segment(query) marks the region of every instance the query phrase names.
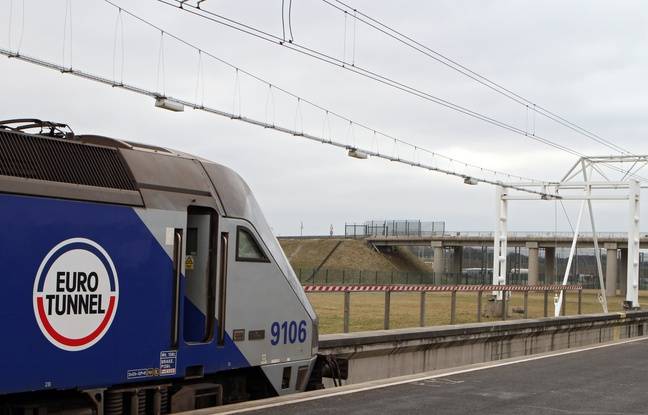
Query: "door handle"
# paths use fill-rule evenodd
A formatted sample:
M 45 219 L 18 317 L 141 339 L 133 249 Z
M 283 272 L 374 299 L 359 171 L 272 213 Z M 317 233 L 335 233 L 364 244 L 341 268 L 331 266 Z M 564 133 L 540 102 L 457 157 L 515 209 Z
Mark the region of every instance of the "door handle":
M 173 305 L 172 328 L 172 336 L 171 343 L 173 348 L 177 348 L 179 341 L 179 327 L 180 295 L 181 281 L 182 259 L 182 246 L 183 244 L 182 229 L 175 229 L 174 236 L 173 272 L 174 276 L 173 283 Z
M 224 345 L 225 341 L 226 297 L 227 289 L 228 254 L 229 250 L 228 246 L 229 240 L 229 233 L 223 232 L 221 234 L 220 257 L 219 282 L 219 293 L 218 326 L 218 337 L 217 342 L 220 346 Z

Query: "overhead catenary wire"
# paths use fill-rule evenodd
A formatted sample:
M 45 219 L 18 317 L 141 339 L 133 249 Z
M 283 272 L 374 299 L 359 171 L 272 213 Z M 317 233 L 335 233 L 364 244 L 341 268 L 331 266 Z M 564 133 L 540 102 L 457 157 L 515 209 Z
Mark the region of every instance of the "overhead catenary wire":
M 357 20 L 372 28 L 452 69 L 521 105 L 529 105 L 533 111 L 546 117 L 615 151 L 625 154 L 631 154 L 628 150 L 621 147 L 615 143 L 600 136 L 582 127 L 518 94 L 496 82 L 472 70 L 451 58 L 406 35 L 381 21 L 358 10 L 349 4 L 339 0 L 320 0 L 324 3 L 344 13 L 352 11 L 360 16 Z M 340 5 L 333 4 L 334 2 Z
M 202 50 L 198 49 L 197 68 L 196 82 L 195 89 L 194 100 L 201 103 L 201 106 L 204 106 L 205 92 L 205 82 L 203 62 L 202 55 Z M 200 100 L 199 97 L 199 90 L 200 92 Z
M 234 70 L 235 74 L 234 87 L 235 93 L 232 113 L 241 116 L 241 103 L 240 78 L 239 74 L 243 74 L 267 86 L 272 85 L 272 89 L 278 91 L 291 97 L 299 103 L 307 104 L 327 114 L 338 118 L 346 123 L 351 123 L 370 132 L 375 132 L 389 140 L 394 140 L 406 146 L 413 147 L 414 145 L 408 142 L 373 128 L 363 123 L 358 122 L 289 91 L 274 84 L 269 81 L 264 79 L 221 58 L 214 54 L 204 50 L 180 37 L 167 31 L 163 28 L 129 11 L 109 0 L 104 0 L 104 2 L 116 8 L 120 9 L 127 15 L 161 33 L 165 36 L 178 42 L 201 53 L 201 56 L 208 57 Z M 458 160 L 452 158 L 430 150 L 418 145 L 418 149 L 434 157 L 453 161 L 459 164 L 498 176 L 512 178 L 539 183 L 541 180 L 525 177 L 510 173 L 495 170 Z
M 350 65 L 343 59 L 341 60 L 330 55 L 294 42 L 288 43 L 281 41 L 281 38 L 262 30 L 216 13 L 187 4 L 182 7 L 178 7 L 178 0 L 156 0 L 161 3 L 214 22 L 260 39 L 285 47 L 302 54 L 344 69 L 410 94 L 435 103 L 452 110 L 523 136 L 578 157 L 586 157 L 585 154 L 537 134 L 530 134 L 523 129 L 485 115 L 436 96 L 359 66 L 355 65 Z M 625 170 L 614 165 L 603 164 L 609 168 L 625 174 Z M 648 179 L 635 175 L 635 177 L 645 181 Z M 346 48 L 346 34 L 345 36 L 345 50 Z
M 235 74 L 233 90 L 233 107 L 232 114 L 238 114 L 237 117 L 240 117 L 242 113 L 241 108 L 242 110 L 242 102 L 240 82 L 240 78 L 239 73 L 240 71 L 237 67 L 235 70 Z
M 185 3 L 184 7 L 177 7 L 178 0 L 156 0 L 159 2 L 206 19 L 249 35 L 287 48 L 302 54 L 341 68 L 410 94 L 435 103 L 452 110 L 523 136 L 578 157 L 585 157 L 587 155 L 535 133 L 531 134 L 522 129 L 451 102 L 367 69 L 354 65 L 350 65 L 343 59 L 339 59 L 327 54 L 294 42 L 286 43 L 276 36 L 267 32 L 207 10 Z M 625 170 L 613 164 L 604 163 L 602 165 L 623 174 Z M 645 177 L 633 173 L 633 177 L 643 181 L 648 181 Z M 345 36 L 345 51 L 346 49 L 346 34 Z
M 66 51 L 68 47 L 68 33 L 69 35 L 69 49 L 68 53 L 69 57 L 69 68 L 72 68 L 73 64 L 72 63 L 73 28 L 72 13 L 72 4 L 71 0 L 66 0 L 63 31 L 62 58 L 62 65 L 65 66 L 66 62 Z M 68 27 L 68 20 L 69 22 L 69 30 Z
M 11 50 L 12 42 L 12 33 L 13 13 L 13 0 L 9 0 L 9 6 L 7 31 L 8 35 L 8 46 Z
M 354 10 L 353 30 L 352 55 L 352 63 L 351 61 L 352 66 L 355 66 L 356 44 L 356 35 L 357 29 L 356 31 L 357 22 L 356 11 Z
M 156 87 L 161 93 L 163 97 L 166 93 L 166 78 L 165 67 L 164 38 L 165 34 L 164 30 L 160 29 L 160 35 L 157 69 Z
M 22 5 L 21 26 L 21 31 L 18 45 L 17 49 L 20 53 L 22 46 L 24 36 L 25 28 L 25 18 L 26 8 L 25 4 L 26 0 L 22 0 Z
M 561 198 L 557 195 L 512 184 L 505 184 L 500 181 L 479 177 L 471 176 L 458 172 L 445 169 L 432 165 L 421 163 L 417 163 L 407 159 L 376 153 L 369 149 L 359 148 L 354 148 L 345 143 L 280 126 L 271 124 L 245 116 L 227 112 L 219 109 L 206 106 L 202 107 L 197 103 L 173 97 L 167 95 L 166 100 L 201 111 L 225 117 L 261 127 L 274 130 L 294 136 L 348 150 L 360 150 L 367 155 L 423 169 L 466 179 L 470 178 L 478 182 L 499 186 L 505 185 L 507 188 L 538 195 L 544 198 Z M 157 99 L 160 97 L 159 93 L 126 83 L 116 84 L 110 79 L 76 69 L 68 68 L 56 63 L 23 54 L 19 55 L 12 51 L 0 47 L 0 54 L 12 58 L 85 79 Z
M 21 0 L 20 23 L 20 30 L 16 49 L 19 53 L 22 47 L 25 29 L 25 15 L 26 11 L 25 0 Z M 8 22 L 7 26 L 8 34 L 8 44 L 11 49 L 12 43 L 12 33 L 14 29 L 13 19 L 14 15 L 14 0 L 10 0 L 9 3 Z
M 343 52 L 342 56 L 344 61 L 346 58 L 346 53 L 347 33 L 347 13 L 345 13 L 344 16 L 344 22 L 343 41 Z
M 529 137 L 534 140 L 579 157 L 584 157 L 585 155 L 574 150 L 538 135 L 532 136 L 528 134 L 522 129 L 472 110 L 400 82 L 356 65 L 350 65 L 345 61 L 304 46 L 294 42 L 290 43 L 282 42 L 281 38 L 261 30 L 206 10 L 187 4 L 181 8 L 176 5 L 177 0 L 156 0 L 159 2 L 212 21 L 270 42 L 275 43 L 322 61 L 345 69 L 386 85 L 421 98 L 438 104 L 442 106 L 515 133 Z
M 123 82 L 124 69 L 125 61 L 124 63 L 125 55 L 125 47 L 124 42 L 125 42 L 123 17 L 121 8 L 118 8 L 118 11 L 115 23 L 114 37 L 113 48 L 113 66 L 112 70 L 113 78 L 117 83 L 117 69 L 117 59 L 118 55 L 117 51 L 119 43 L 120 47 L 120 81 Z M 117 36 L 120 32 L 121 37 Z
M 275 124 L 276 116 L 276 106 L 274 98 L 273 90 L 272 89 L 272 85 L 268 85 L 268 91 L 266 99 L 265 111 L 265 115 L 266 123 L 273 125 Z
M 21 0 L 20 25 L 20 32 L 16 49 L 19 53 L 21 49 L 23 41 L 25 29 L 25 15 L 26 11 L 25 0 Z M 13 17 L 14 19 L 14 0 L 9 0 L 8 22 L 7 26 L 8 40 L 8 45 L 10 49 L 12 46 L 12 36 L 14 28 Z
M 536 120 L 535 115 L 539 114 L 565 127 L 613 150 L 625 155 L 633 155 L 630 151 L 605 138 L 582 127 L 518 94 L 496 82 L 474 71 L 445 55 L 438 52 L 380 21 L 358 10 L 354 7 L 340 0 L 332 0 L 343 7 L 338 7 L 329 0 L 322 0 L 322 2 L 346 14 L 351 9 L 354 13 L 354 17 L 359 14 L 368 20 L 357 19 L 368 26 L 429 57 L 517 103 L 526 106 L 528 112 L 529 107 L 533 110 L 531 135 L 536 135 Z M 644 177 L 636 175 L 641 169 L 636 170 L 631 175 L 632 167 L 626 170 L 607 164 L 603 165 L 624 174 L 624 178 L 629 175 L 646 181 Z
M 285 10 L 285 0 L 282 0 L 281 5 L 281 14 L 282 34 L 282 38 L 285 42 L 286 37 L 285 34 L 285 16 L 284 18 Z
M 292 28 L 292 0 L 289 0 L 288 19 L 289 30 L 290 38 L 289 42 L 293 42 L 294 38 Z
M 17 58 L 30 63 L 36 64 L 65 73 L 70 73 L 76 76 L 110 85 L 114 87 L 118 87 L 152 97 L 159 98 L 159 93 L 132 85 L 120 85 L 106 78 L 71 68 L 33 57 L 20 55 L 14 51 L 2 49 L 0 53 L 12 58 Z M 480 182 L 498 185 L 505 185 L 510 188 L 544 196 L 554 197 L 556 196 L 545 192 L 534 191 L 519 186 L 505 184 L 498 180 L 491 180 L 473 176 L 471 177 L 461 172 L 444 169 L 434 165 L 429 165 L 406 159 L 400 157 L 398 153 L 407 154 L 399 151 L 398 143 L 412 147 L 413 145 L 399 139 L 394 138 L 396 156 L 375 153 L 370 150 L 359 149 L 368 154 L 409 165 L 464 178 L 474 178 Z M 216 108 L 202 108 L 198 103 L 172 97 L 166 97 L 170 100 L 197 109 L 235 119 L 240 119 L 245 122 L 267 128 L 272 128 L 278 131 L 347 149 L 353 149 L 348 144 L 337 142 L 331 139 L 327 140 L 317 136 L 279 126 L 272 126 L 252 118 L 225 112 Z M 170 35 L 164 30 L 140 18 L 125 10 L 125 12 L 161 32 L 161 37 L 167 36 L 178 40 L 198 50 L 202 50 L 174 35 Z M 454 163 L 468 166 L 469 164 L 431 152 L 435 156 L 441 157 L 447 160 L 450 166 Z M 512 177 L 521 177 L 506 173 L 471 165 L 482 170 Z M 105 2 L 115 7 L 120 7 L 109 1 Z M 236 69 L 237 76 L 240 68 L 227 64 Z M 315 107 L 324 110 L 324 108 L 311 103 Z M 295 95 L 286 91 L 282 90 L 291 95 L 300 98 Z M 362 125 L 349 120 L 357 126 Z M 414 151 L 421 147 L 414 146 Z M 249 72 L 245 72 L 248 76 L 252 76 Z M 344 118 L 332 112 L 337 117 Z M 226 62 L 221 59 L 215 58 L 222 62 Z M 368 129 L 370 127 L 362 126 Z

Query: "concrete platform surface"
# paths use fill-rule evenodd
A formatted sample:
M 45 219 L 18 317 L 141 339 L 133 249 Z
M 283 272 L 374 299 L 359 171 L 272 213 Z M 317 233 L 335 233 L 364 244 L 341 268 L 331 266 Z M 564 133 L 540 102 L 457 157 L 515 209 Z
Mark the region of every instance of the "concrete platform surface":
M 256 408 L 252 405 L 231 411 L 224 407 L 219 412 L 236 413 L 240 411 L 251 414 L 512 414 L 648 414 L 648 341 L 643 338 L 561 352 L 447 370 L 443 373 L 413 376 L 302 394 L 293 397 L 295 404 L 284 397 L 258 402 Z

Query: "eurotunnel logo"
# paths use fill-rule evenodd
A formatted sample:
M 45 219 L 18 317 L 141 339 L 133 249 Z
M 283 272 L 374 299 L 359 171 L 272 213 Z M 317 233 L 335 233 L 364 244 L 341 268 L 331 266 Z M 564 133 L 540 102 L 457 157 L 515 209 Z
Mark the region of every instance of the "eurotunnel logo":
M 94 345 L 103 337 L 110 327 L 117 309 L 119 292 L 118 279 L 114 265 L 108 253 L 98 244 L 91 240 L 83 238 L 74 238 L 63 241 L 50 250 L 41 263 L 35 278 L 33 293 L 33 304 L 35 316 L 42 333 L 53 344 L 59 348 L 69 351 L 78 351 L 86 349 Z

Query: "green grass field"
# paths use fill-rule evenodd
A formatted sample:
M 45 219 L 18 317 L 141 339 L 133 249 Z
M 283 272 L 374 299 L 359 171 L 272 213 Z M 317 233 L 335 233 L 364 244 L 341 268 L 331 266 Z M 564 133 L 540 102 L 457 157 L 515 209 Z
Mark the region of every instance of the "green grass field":
M 384 293 L 351 293 L 350 331 L 378 330 L 383 328 L 384 304 Z M 308 296 L 320 319 L 320 334 L 343 332 L 343 293 L 310 293 Z M 391 293 L 390 328 L 415 327 L 419 325 L 420 293 Z M 426 293 L 426 325 L 430 326 L 450 324 L 451 293 Z M 477 322 L 477 293 L 457 293 L 456 323 Z M 582 314 L 601 313 L 602 309 L 597 299 L 597 291 L 585 290 L 582 296 Z M 544 297 L 542 293 L 530 293 L 528 301 L 529 307 L 529 318 L 543 317 L 544 309 Z M 566 314 L 577 314 L 577 292 L 568 292 Z M 623 296 L 608 297 L 609 311 L 622 311 Z M 511 307 L 523 307 L 523 293 L 514 293 L 511 299 Z M 553 315 L 553 299 L 550 295 L 548 307 L 549 316 Z M 523 315 L 509 311 L 509 319 L 521 319 Z M 648 293 L 642 294 L 641 303 L 648 301 Z M 484 293 L 482 303 L 486 304 L 489 293 Z M 489 320 L 483 317 L 482 321 Z

